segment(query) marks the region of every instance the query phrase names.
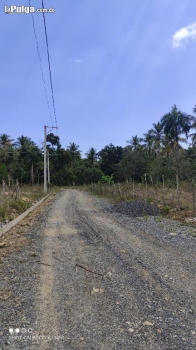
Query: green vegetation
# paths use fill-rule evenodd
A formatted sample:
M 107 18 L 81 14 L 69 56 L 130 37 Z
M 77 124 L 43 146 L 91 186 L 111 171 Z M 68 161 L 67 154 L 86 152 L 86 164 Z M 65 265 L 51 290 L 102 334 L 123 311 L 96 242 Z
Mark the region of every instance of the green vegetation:
M 113 201 L 143 199 L 149 202 L 162 205 L 162 213 L 169 213 L 172 208 L 191 210 L 196 211 L 195 196 L 196 168 L 196 130 L 196 105 L 193 110 L 193 116 L 180 111 L 175 104 L 170 112 L 161 117 L 142 137 L 132 136 L 125 147 L 115 146 L 111 143 L 99 151 L 91 147 L 82 159 L 79 145 L 73 142 L 68 145 L 66 149 L 61 146 L 59 137 L 51 133 L 47 135 L 47 149 L 49 154 L 50 172 L 50 183 L 48 187 L 55 186 L 84 186 L 93 193 L 110 197 Z M 4 180 L 7 186 L 15 185 L 16 178 L 21 186 L 41 186 L 43 182 L 43 149 L 28 137 L 23 135 L 14 140 L 8 134 L 0 134 L 0 181 Z M 33 193 L 29 194 L 33 202 L 40 194 L 36 189 Z M 1 206 L 0 217 L 5 216 L 3 206 Z M 186 148 L 182 146 L 190 140 L 191 143 Z M 24 204 L 18 203 L 18 210 Z
M 73 142 L 69 144 L 66 149 L 62 148 L 59 137 L 51 133 L 47 135 L 47 148 L 49 153 L 50 169 L 50 181 L 52 185 L 62 186 L 79 185 L 102 182 L 101 183 L 123 182 L 130 179 L 141 183 L 148 181 L 152 184 L 166 181 L 168 186 L 176 186 L 176 174 L 179 181 L 189 181 L 196 177 L 196 133 L 192 133 L 192 129 L 196 129 L 196 117 L 182 112 L 174 105 L 169 113 L 165 114 L 158 123 L 153 123 L 152 128 L 147 131 L 142 138 L 135 135 L 128 142 L 127 147 L 115 146 L 110 143 L 98 152 L 92 146 L 82 160 L 80 148 L 77 144 Z M 43 149 L 37 145 L 28 137 L 23 135 L 14 140 L 7 134 L 0 134 L 0 181 L 8 181 L 8 176 L 12 181 L 18 179 L 20 184 L 39 184 L 43 183 Z M 191 138 L 192 142 L 187 149 L 182 147 L 182 143 L 187 143 Z M 195 114 L 195 107 L 193 111 Z
M 25 211 L 29 208 L 30 208 L 32 204 L 41 199 L 45 194 L 43 190 L 43 186 L 41 185 L 35 185 L 31 186 L 27 185 L 25 185 L 20 188 L 20 199 L 16 199 L 15 186 L 10 186 L 9 190 L 0 196 L 0 222 L 8 220 L 8 221 L 12 220 Z

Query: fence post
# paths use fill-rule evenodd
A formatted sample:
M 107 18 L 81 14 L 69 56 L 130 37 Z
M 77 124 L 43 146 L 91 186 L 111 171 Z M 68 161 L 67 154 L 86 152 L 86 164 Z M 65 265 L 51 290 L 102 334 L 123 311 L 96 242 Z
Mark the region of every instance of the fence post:
M 16 181 L 16 199 L 19 200 L 20 198 L 20 189 L 18 179 Z
M 164 188 L 164 175 L 162 175 L 163 185 L 163 190 Z
M 144 178 L 146 187 L 146 194 L 147 192 L 147 176 L 148 175 L 144 174 Z
M 2 193 L 4 196 L 5 188 L 5 182 L 6 181 L 2 180 Z
M 192 181 L 192 186 L 193 188 L 192 193 L 193 207 L 193 214 L 195 217 L 196 212 L 196 208 L 195 195 L 195 185 L 193 179 Z
M 177 172 L 176 175 L 176 182 L 177 190 L 176 188 L 177 196 L 177 211 L 179 212 L 180 205 L 179 190 L 179 178 Z

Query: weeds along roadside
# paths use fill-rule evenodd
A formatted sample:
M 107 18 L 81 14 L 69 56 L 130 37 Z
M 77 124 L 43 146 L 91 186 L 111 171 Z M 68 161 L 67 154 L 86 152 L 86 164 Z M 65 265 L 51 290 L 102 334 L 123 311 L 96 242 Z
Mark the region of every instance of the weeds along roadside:
M 160 209 L 161 214 L 166 217 L 179 220 L 186 221 L 188 218 L 196 216 L 195 203 L 195 188 L 192 183 L 184 182 L 178 183 L 177 187 L 175 183 L 164 183 L 164 185 L 160 183 L 156 184 L 138 183 L 131 181 L 126 181 L 128 182 L 120 183 L 107 184 L 99 183 L 97 184 L 85 185 L 80 188 L 94 195 L 99 196 L 108 200 L 113 204 L 123 201 L 145 201 L 157 205 Z
M 5 186 L 2 190 L 2 186 L 0 189 L 0 222 L 9 221 L 11 221 L 31 207 L 33 204 L 41 199 L 46 196 L 43 189 L 43 185 L 24 185 L 20 187 L 19 196 L 17 196 L 14 186 L 9 186 L 11 187 Z M 51 191 L 54 191 L 54 188 L 52 188 Z

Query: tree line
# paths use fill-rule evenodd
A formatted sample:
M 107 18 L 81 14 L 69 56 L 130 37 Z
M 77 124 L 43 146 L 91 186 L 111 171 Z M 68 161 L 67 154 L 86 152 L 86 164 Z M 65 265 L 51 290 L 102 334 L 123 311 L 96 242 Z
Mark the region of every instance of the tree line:
M 148 177 L 152 183 L 162 181 L 164 178 L 174 182 L 176 175 L 181 181 L 194 180 L 196 175 L 196 104 L 193 110 L 193 116 L 183 112 L 174 105 L 169 112 L 162 116 L 158 123 L 154 123 L 151 128 L 142 137 L 134 136 L 128 141 L 126 147 L 116 146 L 110 143 L 98 152 L 93 146 L 85 155 L 85 159 L 81 157 L 81 151 L 79 146 L 74 142 L 70 143 L 66 149 L 62 147 L 58 136 L 51 133 L 47 135 L 47 150 L 49 154 L 50 182 L 54 185 L 59 185 L 63 186 L 72 185 L 79 185 L 102 182 L 102 183 L 121 182 L 132 179 L 138 182 L 142 182 L 144 178 Z M 38 184 L 43 183 L 43 147 L 39 147 L 31 138 L 22 135 L 15 140 L 3 132 L 0 136 L 0 181 L 10 178 L 14 180 L 18 179 L 21 184 Z M 184 147 L 187 143 L 189 147 Z

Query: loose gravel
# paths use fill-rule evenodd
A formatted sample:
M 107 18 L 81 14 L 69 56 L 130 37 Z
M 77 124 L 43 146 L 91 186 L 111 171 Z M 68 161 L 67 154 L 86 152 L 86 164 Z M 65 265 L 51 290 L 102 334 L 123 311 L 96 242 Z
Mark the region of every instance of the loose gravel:
M 137 217 L 129 214 L 134 211 L 118 212 L 106 201 L 93 197 L 82 191 L 67 190 L 58 195 L 51 206 L 45 210 L 37 223 L 26 232 L 24 236 L 32 242 L 10 255 L 3 258 L 0 270 L 1 274 L 0 313 L 0 349 L 19 350 L 51 350 L 55 349 L 116 350 L 191 350 L 196 349 L 196 329 L 195 325 L 196 313 L 195 279 L 196 257 L 196 239 L 190 235 L 195 229 L 175 221 L 147 214 Z M 9 333 L 10 327 L 14 330 L 19 329 L 18 338 L 16 333 Z M 122 205 L 130 210 L 131 204 Z M 143 211 L 137 211 L 138 215 L 142 215 Z M 101 276 L 92 272 L 99 272 Z
M 140 201 L 134 201 L 132 202 L 120 202 L 113 206 L 112 209 L 113 210 L 115 211 L 131 217 L 135 217 L 140 216 L 150 215 L 154 216 L 160 214 L 160 209 L 156 206 L 152 204 L 146 202 Z

